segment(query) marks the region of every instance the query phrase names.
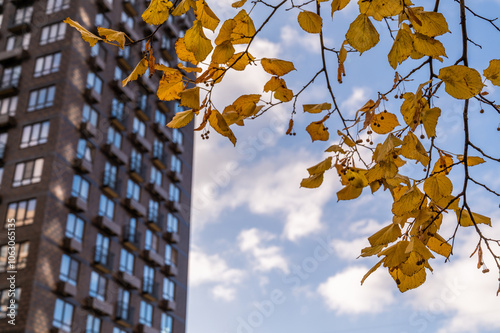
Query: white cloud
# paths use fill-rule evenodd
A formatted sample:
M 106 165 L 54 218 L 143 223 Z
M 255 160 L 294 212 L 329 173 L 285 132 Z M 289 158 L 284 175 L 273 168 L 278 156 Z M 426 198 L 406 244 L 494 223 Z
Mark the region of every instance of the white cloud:
M 360 281 L 369 268 L 362 266 L 353 266 L 347 268 L 343 271 L 329 278 L 323 283 L 319 285 L 317 291 L 323 298 L 326 305 L 338 314 L 349 314 L 378 313 L 383 311 L 385 306 L 392 304 L 395 300 L 394 296 L 391 291 L 392 287 L 391 283 L 391 279 L 383 275 L 383 272 L 376 271 L 366 280 L 363 286 L 360 285 Z
M 240 250 L 249 254 L 252 258 L 251 265 L 255 271 L 262 272 L 267 272 L 274 269 L 278 269 L 285 273 L 289 272 L 288 264 L 282 253 L 281 247 L 275 246 L 267 246 L 263 244 L 275 239 L 276 237 L 272 234 L 268 232 L 252 228 L 253 229 L 244 230 L 239 234 L 238 238 Z
M 369 89 L 365 87 L 354 87 L 350 96 L 345 100 L 341 104 L 341 109 L 346 110 L 348 115 L 355 115 L 356 111 L 360 109 L 369 99 Z
M 302 31 L 295 29 L 291 25 L 286 25 L 281 28 L 281 32 L 280 37 L 285 46 L 291 46 L 295 48 L 298 46 L 306 52 L 319 53 L 321 50 L 320 44 L 318 38 L 311 38 L 311 36 L 306 34 Z
M 216 285 L 212 290 L 212 295 L 213 295 L 215 299 L 220 299 L 228 302 L 234 300 L 236 296 L 236 290 L 235 288 L 222 285 Z

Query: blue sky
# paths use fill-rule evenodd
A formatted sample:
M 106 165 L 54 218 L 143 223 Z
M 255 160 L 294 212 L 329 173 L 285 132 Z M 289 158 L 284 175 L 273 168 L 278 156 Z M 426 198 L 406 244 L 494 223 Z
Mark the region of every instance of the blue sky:
M 296 119 L 296 137 L 284 136 L 292 106 L 285 104 L 235 130 L 238 141 L 236 148 L 225 138 L 211 132 L 209 140 L 202 140 L 196 133 L 188 311 L 188 333 L 270 333 L 286 331 L 290 333 L 377 332 L 499 332 L 500 298 L 494 296 L 499 284 L 491 258 L 484 257 L 492 272 L 485 275 L 475 268 L 478 259 L 469 257 L 479 240 L 472 230 L 461 229 L 457 236 L 455 254 L 447 264 L 440 256 L 431 262 L 435 274 L 428 273 L 426 283 L 418 289 L 401 294 L 386 270 L 379 269 L 360 287 L 360 279 L 376 261 L 372 258 L 355 259 L 368 243 L 366 238 L 389 223 L 391 218 L 389 193 L 380 191 L 373 195 L 367 192 L 352 202 L 336 202 L 336 193 L 341 187 L 334 172 L 326 173 L 323 185 L 317 190 L 299 189 L 299 182 L 308 175 L 306 169 L 327 157 L 323 151 L 339 139 L 332 133 L 329 142 L 312 144 L 304 128 L 318 116 L 298 112 Z M 269 31 L 256 40 L 250 51 L 256 57 L 274 57 L 293 61 L 298 70 L 284 77 L 289 87 L 297 92 L 318 69 L 319 50 L 315 43 L 317 37 L 301 31 L 296 19 L 298 12 L 293 10 L 271 20 Z M 381 43 L 361 56 L 349 53 L 346 65 L 347 76 L 342 85 L 335 84 L 334 89 L 342 109 L 353 115 L 368 99 L 375 99 L 378 90 L 385 91 L 392 85 L 393 73 L 386 59 L 391 42 L 383 23 L 375 23 L 381 35 Z M 243 93 L 259 93 L 270 76 L 256 66 L 248 72 L 227 75 L 225 84 L 217 89 L 216 102 L 222 109 Z M 461 102 L 442 95 L 439 102 L 443 112 L 438 124 L 438 143 L 458 153 L 461 148 Z M 487 143 L 487 152 L 498 156 L 498 115 L 489 110 L 479 116 L 480 104 L 471 103 L 473 139 Z M 337 48 L 342 44 L 347 25 L 358 15 L 356 1 L 352 2 L 346 9 L 325 22 L 332 33 L 328 38 L 328 44 Z M 470 198 L 473 210 L 492 217 L 494 226 L 499 216 L 497 199 L 472 188 Z M 484 70 L 490 60 L 498 56 L 499 47 L 497 43 L 479 53 L 479 48 L 470 47 L 471 64 Z M 499 38 L 499 34 L 489 34 L 485 23 L 469 18 L 470 32 L 479 44 Z M 500 188 L 497 166 L 475 166 L 475 175 L 496 189 Z M 303 104 L 329 102 L 321 80 L 299 100 Z M 228 0 L 208 2 L 222 20 L 236 15 Z M 482 14 L 499 13 L 499 1 L 475 1 Z M 452 235 L 456 221 L 453 213 L 444 217 L 442 233 L 446 238 Z M 447 1 L 445 14 L 452 29 L 458 25 L 454 16 L 459 8 L 451 1 Z M 459 50 L 451 47 L 444 64 L 452 64 L 458 57 Z M 500 238 L 500 229 L 484 227 L 484 231 L 493 238 Z M 398 112 L 398 101 L 391 100 L 385 104 L 388 111 Z M 459 33 L 443 35 L 443 42 L 459 40 Z M 491 99 L 498 98 L 498 91 L 488 85 Z M 255 25 L 267 15 L 259 10 Z M 328 126 L 334 128 L 339 120 L 334 117 Z M 400 170 L 405 173 L 416 167 L 408 165 Z M 336 59 L 332 58 L 331 71 L 336 72 Z M 407 91 L 416 91 L 411 82 L 406 85 Z M 406 74 L 408 66 L 404 64 L 398 71 Z M 325 13 L 329 14 L 329 4 L 323 3 Z M 458 172 L 451 178 L 459 180 L 462 175 Z M 424 6 L 429 9 L 429 1 L 423 1 Z

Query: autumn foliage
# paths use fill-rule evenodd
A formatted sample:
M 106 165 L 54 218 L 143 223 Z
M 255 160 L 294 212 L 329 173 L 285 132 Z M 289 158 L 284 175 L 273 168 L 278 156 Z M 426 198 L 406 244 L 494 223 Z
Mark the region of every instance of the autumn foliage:
M 454 235 L 447 240 L 439 233 L 445 212 L 456 214 L 457 228 L 470 227 L 478 233 L 478 268 L 489 271 L 484 265 L 481 247 L 486 247 L 493 257 L 500 273 L 499 242 L 484 235 L 483 225 L 492 226 L 491 219 L 472 211 L 467 201 L 468 186 L 473 183 L 498 199 L 500 194 L 472 177 L 468 169 L 483 163 L 499 163 L 500 159 L 489 154 L 469 140 L 470 99 L 475 99 L 500 114 L 500 107 L 486 97 L 485 84 L 500 86 L 500 59 L 492 59 L 487 69 L 469 67 L 467 48 L 471 41 L 467 31 L 467 16 L 474 16 L 490 24 L 492 29 L 500 31 L 493 21 L 478 14 L 462 0 L 456 0 L 456 16 L 460 18 L 460 30 L 452 32 L 462 36 L 461 56 L 446 65 L 447 49 L 439 38 L 451 31 L 440 9 L 440 0 L 435 1 L 434 8 L 427 9 L 408 0 L 358 0 L 358 16 L 345 29 L 345 40 L 338 45 L 326 45 L 324 20 L 333 18 L 349 4 L 351 0 L 278 1 L 273 2 L 240 0 L 233 3 L 234 16 L 222 22 L 209 6 L 212 0 L 152 0 L 141 18 L 148 24 L 163 25 L 170 15 L 181 16 L 193 10 L 195 19 L 183 37 L 177 39 L 175 49 L 180 62 L 176 68 L 157 64 L 153 52 L 153 34 L 147 37 L 145 56 L 123 82 L 124 86 L 149 71 L 152 76 L 157 70 L 163 74 L 157 90 L 158 99 L 166 101 L 177 100 L 188 109 L 177 113 L 167 126 L 174 128 L 184 127 L 198 115 L 201 124 L 195 131 L 206 131 L 209 126 L 236 145 L 235 126 L 244 126 L 246 121 L 261 115 L 276 105 L 288 103 L 290 118 L 287 134 L 293 134 L 297 100 L 320 76 L 324 77 L 329 100 L 303 105 L 300 110 L 317 118 L 305 128 L 314 142 L 335 139 L 337 143 L 325 148 L 331 156 L 306 170 L 310 174 L 299 183 L 303 188 L 316 188 L 322 185 L 325 172 L 337 172 L 343 187 L 337 194 L 339 200 L 357 199 L 364 192 L 389 191 L 393 200 L 391 223 L 368 238 L 370 246 L 361 250 L 361 257 L 376 256 L 381 259 L 363 278 L 361 283 L 380 266 L 386 267 L 401 292 L 418 287 L 425 282 L 427 270 L 433 271 L 429 262 L 435 255 L 447 258 L 453 253 Z M 287 9 L 289 15 L 295 15 L 299 26 L 321 45 L 321 57 L 318 61 L 318 71 L 305 82 L 302 90 L 295 92 L 288 88 L 285 79 L 288 73 L 296 70 L 292 59 L 256 58 L 251 53 L 252 42 L 276 13 Z M 347 57 L 367 52 L 379 43 L 381 33 L 392 34 L 392 46 L 386 50 L 387 60 L 393 69 L 394 83 L 359 107 L 354 119 L 348 119 L 337 103 L 333 86 L 341 83 L 348 71 L 345 64 Z M 270 76 L 260 92 L 236 97 L 232 104 L 221 107 L 212 103 L 212 93 L 228 71 L 245 71 L 250 64 L 259 66 Z M 465 136 L 463 147 L 458 153 L 436 146 L 434 139 L 439 135 L 436 128 L 443 110 L 438 97 L 447 95 L 463 101 L 463 124 Z M 98 41 L 122 47 L 134 47 L 135 42 L 122 32 L 100 27 L 96 36 L 78 23 L 68 18 L 65 22 L 79 31 L 84 39 L 93 47 Z M 270 15 L 257 28 L 250 14 L 258 5 L 266 6 Z M 421 164 L 421 174 L 402 174 L 399 169 L 408 162 Z M 415 74 L 427 67 L 430 74 L 425 82 L 411 82 Z M 464 182 L 454 185 L 449 177 L 450 173 L 460 168 Z M 402 74 L 396 70 L 404 61 L 416 64 L 409 72 Z M 391 99 L 400 104 L 399 110 L 386 111 L 384 104 Z M 374 21 L 386 21 L 388 31 L 377 31 Z M 331 75 L 331 65 L 327 66 L 327 58 L 335 61 L 335 72 Z M 205 31 L 213 31 L 215 38 L 207 38 Z M 361 158 L 367 151 L 371 157 L 368 161 Z M 330 122 L 334 116 L 338 121 Z

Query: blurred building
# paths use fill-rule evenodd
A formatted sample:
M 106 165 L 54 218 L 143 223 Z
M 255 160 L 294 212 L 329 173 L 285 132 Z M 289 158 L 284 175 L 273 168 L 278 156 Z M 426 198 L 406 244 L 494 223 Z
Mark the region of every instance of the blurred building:
M 91 49 L 78 32 L 62 22 L 68 16 L 96 34 L 98 26 L 124 31 L 135 41 L 151 34 L 157 28 L 145 25 L 140 16 L 149 3 L 142 0 L 68 0 L 10 1 L 1 2 L 0 57 L 0 197 L 0 332 L 68 332 L 105 333 L 142 332 L 185 332 L 187 272 L 193 147 L 192 127 L 174 131 L 164 126 L 180 108 L 176 102 L 161 102 L 155 97 L 160 72 L 123 87 L 121 82 L 141 59 L 146 42 L 140 42 L 124 50 L 101 43 Z M 172 67 L 178 65 L 173 48 L 176 38 L 183 35 L 190 21 L 184 17 L 171 18 L 159 28 L 153 43 L 156 61 Z M 15 255 L 9 252 L 7 221 L 15 220 Z M 8 323 L 10 299 L 16 299 L 15 326 Z M 10 275 L 15 275 L 15 293 L 9 297 Z

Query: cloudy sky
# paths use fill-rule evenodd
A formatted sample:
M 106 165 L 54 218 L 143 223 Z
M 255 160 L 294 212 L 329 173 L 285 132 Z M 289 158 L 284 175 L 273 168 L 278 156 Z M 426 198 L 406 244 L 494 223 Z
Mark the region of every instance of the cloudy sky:
M 431 262 L 435 273 L 428 273 L 426 283 L 418 289 L 401 294 L 386 270 L 380 269 L 361 286 L 359 281 L 376 260 L 372 258 L 357 258 L 362 248 L 368 245 L 367 237 L 388 224 L 392 217 L 389 194 L 381 191 L 373 195 L 366 192 L 353 202 L 336 202 L 336 193 L 341 187 L 334 172 L 327 173 L 320 190 L 299 189 L 300 180 L 308 175 L 306 169 L 326 158 L 324 150 L 338 139 L 334 134 L 328 143 L 312 143 L 304 128 L 318 117 L 300 112 L 295 119 L 297 136 L 284 136 L 292 106 L 286 104 L 234 131 L 238 139 L 236 148 L 225 138 L 211 132 L 209 140 L 202 140 L 197 132 L 196 146 L 188 310 L 188 333 L 258 333 L 409 332 L 499 332 L 500 298 L 494 296 L 499 284 L 491 257 L 485 259 L 492 272 L 484 275 L 476 268 L 477 258 L 469 258 L 478 241 L 474 231 L 461 229 L 458 234 L 453 258 L 446 264 L 441 256 Z M 275 57 L 293 61 L 298 71 L 285 76 L 288 86 L 297 92 L 318 69 L 319 50 L 314 36 L 301 31 L 296 19 L 298 10 L 291 10 L 271 21 L 268 31 L 256 40 L 250 51 L 256 57 Z M 360 57 L 350 53 L 346 65 L 347 76 L 342 85 L 333 87 L 342 109 L 352 114 L 367 101 L 392 85 L 393 73 L 386 59 L 391 41 L 384 23 L 375 23 L 382 36 L 380 44 Z M 241 94 L 259 93 L 270 76 L 256 66 L 243 75 L 228 75 L 225 80 L 229 82 L 216 90 L 216 101 L 221 109 Z M 461 102 L 443 97 L 439 100 L 444 113 L 439 121 L 437 142 L 459 152 L 461 141 Z M 479 116 L 480 105 L 472 102 L 473 128 L 479 130 L 472 137 L 490 142 L 489 152 L 498 157 L 498 118 L 489 110 Z M 346 27 L 358 15 L 356 1 L 352 2 L 346 9 L 328 21 L 328 44 L 338 48 L 344 39 Z M 474 211 L 491 216 L 494 226 L 499 219 L 498 200 L 472 188 L 470 199 Z M 470 48 L 472 64 L 484 69 L 500 50 L 496 42 L 492 47 Z M 479 44 L 500 38 L 485 23 L 471 17 L 469 29 Z M 499 191 L 498 167 L 477 166 L 477 176 Z M 320 81 L 302 97 L 301 103 L 320 103 L 329 101 L 322 86 L 324 82 Z M 233 17 L 237 11 L 230 8 L 231 0 L 208 1 L 221 19 Z M 500 12 L 499 1 L 473 1 L 484 15 Z M 452 235 L 456 224 L 454 213 L 445 216 L 441 234 L 446 238 Z M 458 6 L 448 0 L 446 14 L 451 30 L 456 29 Z M 459 49 L 448 48 L 446 64 L 452 64 L 458 57 Z M 491 237 L 500 238 L 500 229 L 484 227 L 484 232 Z M 460 40 L 456 32 L 440 38 L 445 42 Z M 399 112 L 393 99 L 385 106 L 390 111 Z M 257 26 L 268 13 L 264 10 L 257 12 Z M 493 101 L 498 94 L 492 87 L 486 87 Z M 403 66 L 397 69 L 403 74 L 408 67 Z M 339 118 L 332 118 L 331 128 Z M 330 10 L 325 2 L 325 13 Z M 426 9 L 431 8 L 425 0 Z

